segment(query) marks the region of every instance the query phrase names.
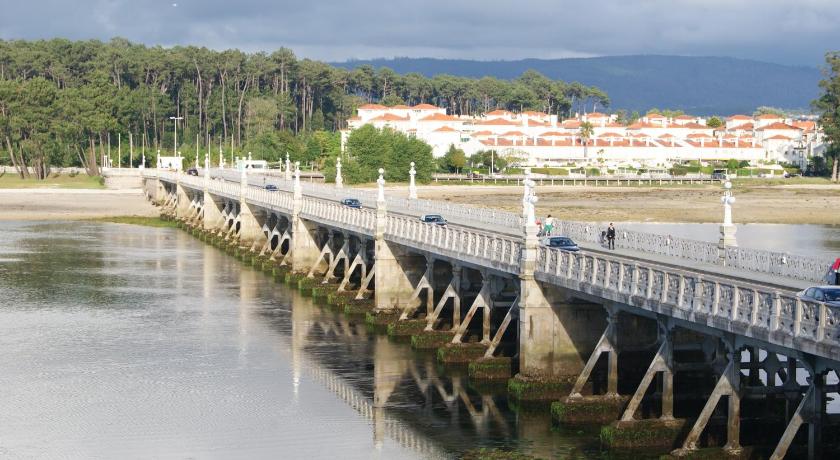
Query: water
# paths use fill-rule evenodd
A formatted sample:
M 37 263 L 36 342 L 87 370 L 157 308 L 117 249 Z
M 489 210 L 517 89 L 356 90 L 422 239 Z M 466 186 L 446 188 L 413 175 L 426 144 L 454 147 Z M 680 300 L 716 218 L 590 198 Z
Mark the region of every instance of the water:
M 466 376 L 438 368 L 432 355 L 417 353 L 317 305 L 219 251 L 179 231 L 112 224 L 84 223 L 0 223 L 0 389 L 0 458 L 345 458 L 452 458 L 467 449 L 482 446 L 509 448 L 545 457 L 594 456 L 594 436 L 553 432 L 547 413 L 517 413 L 509 408 L 503 389 L 473 390 Z
M 750 248 L 776 251 L 823 258 L 840 257 L 840 225 L 782 224 L 738 224 L 736 236 L 739 246 Z M 634 230 L 711 242 L 717 242 L 719 237 L 719 224 L 658 223 L 619 223 L 615 225 L 619 229 Z

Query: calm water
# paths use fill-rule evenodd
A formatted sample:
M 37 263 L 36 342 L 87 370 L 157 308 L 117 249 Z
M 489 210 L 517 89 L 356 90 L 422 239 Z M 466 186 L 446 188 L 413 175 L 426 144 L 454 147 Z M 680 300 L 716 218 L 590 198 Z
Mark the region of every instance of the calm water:
M 112 224 L 72 223 L 0 223 L 0 389 L 0 458 L 451 458 L 463 450 L 480 446 L 508 447 L 543 456 L 593 455 L 593 437 L 553 432 L 547 414 L 518 414 L 509 408 L 503 391 L 476 391 L 465 376 L 450 375 L 436 365 L 433 356 L 419 354 L 319 306 L 219 251 L 179 231 Z
M 810 225 L 802 224 L 798 225 L 782 224 L 738 224 L 736 236 L 739 246 L 750 248 L 787 252 L 795 254 L 824 257 L 828 256 L 840 257 L 840 223 L 836 225 Z M 635 230 L 705 241 L 717 242 L 719 237 L 719 226 L 715 224 L 683 224 L 635 223 L 620 223 L 615 226 L 622 229 Z M 840 222 L 840 214 L 837 221 Z

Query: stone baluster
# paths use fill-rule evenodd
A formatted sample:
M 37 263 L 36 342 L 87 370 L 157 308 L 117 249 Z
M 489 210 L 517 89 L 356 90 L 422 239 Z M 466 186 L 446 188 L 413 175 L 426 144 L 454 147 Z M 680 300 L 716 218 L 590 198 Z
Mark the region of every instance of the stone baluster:
M 409 199 L 413 200 L 417 200 L 417 189 L 416 185 L 415 180 L 416 171 L 414 162 L 410 162 L 410 169 L 409 173 L 410 177 L 409 188 Z

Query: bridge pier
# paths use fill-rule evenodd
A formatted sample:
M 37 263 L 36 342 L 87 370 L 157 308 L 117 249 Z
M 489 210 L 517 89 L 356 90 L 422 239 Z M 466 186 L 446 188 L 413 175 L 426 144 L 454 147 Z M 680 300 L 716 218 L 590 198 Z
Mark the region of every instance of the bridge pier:
M 190 209 L 190 199 L 186 192 L 184 188 L 180 183 L 176 183 L 175 217 L 183 219 L 187 217 Z
M 317 225 L 301 218 L 295 212 L 292 216 L 290 224 L 292 229 L 291 234 L 290 246 L 291 268 L 293 272 L 302 273 L 307 273 L 316 265 L 321 251 L 314 235 L 317 230 Z
M 417 273 L 425 268 L 425 260 L 423 256 L 412 253 L 403 246 L 386 241 L 382 238 L 377 238 L 375 242 L 374 287 L 375 308 L 376 312 L 401 310 L 409 306 L 414 288 L 413 280 Z

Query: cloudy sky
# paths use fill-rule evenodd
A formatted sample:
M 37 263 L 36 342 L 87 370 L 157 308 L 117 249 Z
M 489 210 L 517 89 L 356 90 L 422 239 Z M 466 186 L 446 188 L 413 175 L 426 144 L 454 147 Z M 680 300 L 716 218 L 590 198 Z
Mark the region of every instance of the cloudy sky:
M 728 56 L 810 66 L 821 65 L 825 51 L 840 48 L 840 0 L 380 0 L 167 0 L 0 0 L 0 39 L 30 39 L 60 37 L 76 39 L 124 37 L 132 41 L 158 45 L 198 45 L 216 49 L 237 48 L 248 51 L 271 50 L 284 46 L 293 49 L 299 56 L 332 61 L 394 56 L 457 58 L 493 60 L 501 59 L 578 57 L 629 54 L 667 54 Z

